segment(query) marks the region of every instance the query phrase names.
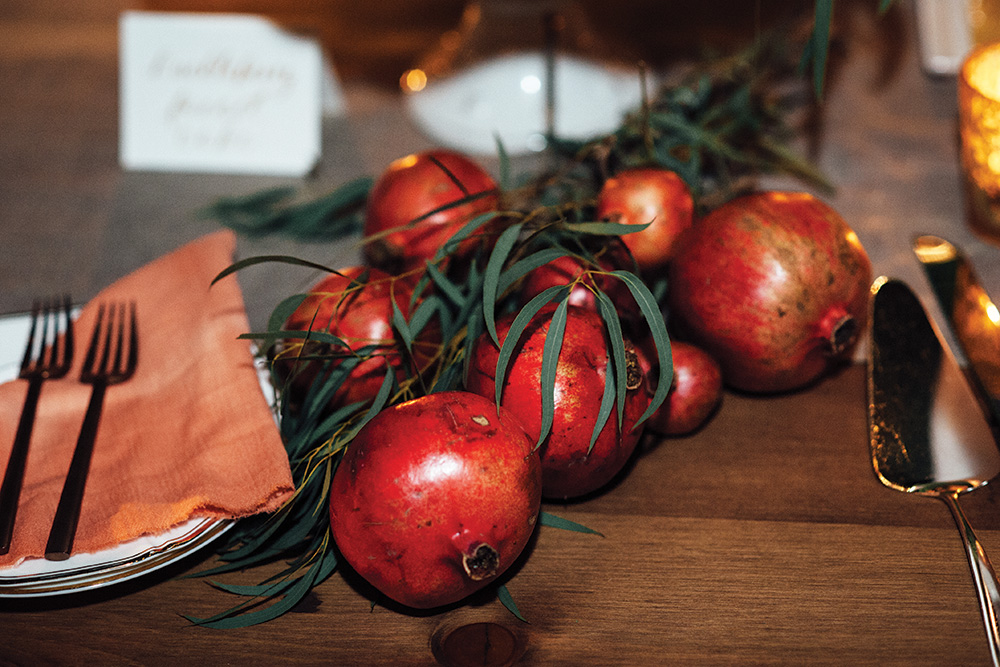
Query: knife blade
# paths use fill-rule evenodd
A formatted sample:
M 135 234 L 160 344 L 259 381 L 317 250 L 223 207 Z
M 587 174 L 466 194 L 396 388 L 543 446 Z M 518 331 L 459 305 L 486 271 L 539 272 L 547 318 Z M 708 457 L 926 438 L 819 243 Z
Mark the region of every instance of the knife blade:
M 1000 435 L 1000 311 L 981 284 L 970 262 L 959 248 L 945 239 L 931 235 L 920 235 L 913 240 L 913 250 L 923 268 L 938 302 L 959 347 L 968 364 L 968 374 L 975 393 L 990 415 L 994 432 Z
M 946 503 L 959 530 L 974 583 L 993 664 L 1000 667 L 1000 631 L 996 616 L 1000 605 L 1000 588 L 995 571 L 959 504 L 959 496 L 986 485 L 1000 470 L 1000 457 L 988 419 L 952 353 L 926 315 L 920 301 L 904 282 L 881 277 L 871 287 L 869 326 L 870 346 L 867 366 L 869 443 L 873 467 L 882 484 L 895 490 L 938 498 Z
M 869 387 L 869 410 L 873 462 L 880 477 L 899 490 L 911 491 L 930 484 L 966 480 L 977 487 L 1000 473 L 1000 454 L 985 414 L 956 359 L 928 317 L 920 301 L 903 281 L 882 278 L 873 286 L 870 318 Z

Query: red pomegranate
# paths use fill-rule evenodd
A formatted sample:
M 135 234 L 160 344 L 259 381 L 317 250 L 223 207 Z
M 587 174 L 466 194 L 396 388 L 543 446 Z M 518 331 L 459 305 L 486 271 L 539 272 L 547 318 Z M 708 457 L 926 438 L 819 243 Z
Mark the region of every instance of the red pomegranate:
M 549 287 L 570 284 L 580 278 L 580 282 L 573 289 L 568 298 L 570 304 L 599 312 L 595 290 L 599 289 L 609 296 L 623 319 L 630 324 L 636 324 L 642 320 L 642 314 L 625 284 L 619 279 L 598 273 L 594 273 L 581 277 L 584 272 L 624 270 L 635 271 L 637 265 L 622 242 L 612 241 L 594 253 L 594 264 L 573 256 L 565 256 L 552 261 L 532 271 L 525 277 L 520 290 L 520 301 L 526 302 Z
M 540 507 L 541 479 L 539 460 L 532 443 L 515 419 L 488 399 L 463 391 L 435 393 L 391 407 L 374 416 L 349 444 L 333 478 L 330 494 L 331 534 L 344 557 L 359 574 L 388 597 L 412 608 L 432 608 L 459 601 L 497 578 L 520 556 L 534 528 Z
M 599 219 L 606 219 L 626 224 L 651 224 L 646 229 L 622 236 L 642 272 L 652 272 L 663 268 L 674 255 L 676 239 L 682 231 L 690 227 L 693 221 L 693 201 L 687 184 L 675 172 L 660 168 L 635 168 L 623 171 L 606 181 L 598 195 L 596 214 Z
M 671 317 L 687 335 L 720 363 L 725 381 L 734 388 L 754 392 L 778 392 L 800 388 L 819 378 L 832 364 L 849 356 L 864 325 L 872 265 L 856 234 L 832 208 L 807 193 L 770 191 L 740 197 L 714 210 L 681 236 L 677 255 L 670 265 L 668 298 Z
M 441 246 L 475 216 L 496 209 L 499 195 L 496 182 L 483 168 L 469 158 L 459 153 L 445 150 L 432 150 L 407 156 L 391 163 L 377 180 L 369 194 L 363 232 L 365 237 L 373 237 L 365 245 L 366 259 L 373 265 L 393 272 L 422 266 L 424 261 L 432 258 Z M 480 195 L 478 199 L 440 210 L 471 195 Z M 470 240 L 463 248 L 467 249 L 472 246 Z
M 692 432 L 706 422 L 721 400 L 723 384 L 721 370 L 717 362 L 707 353 L 696 346 L 683 341 L 671 340 L 671 351 L 673 370 L 673 379 L 670 390 L 665 401 L 645 423 L 648 429 L 666 435 L 682 435 Z M 650 355 L 640 356 L 649 379 L 653 370 L 646 361 Z
M 340 338 L 349 345 L 351 349 L 339 349 L 328 344 L 294 339 L 283 341 L 273 360 L 276 371 L 291 381 L 287 387 L 294 398 L 301 397 L 314 381 L 324 363 L 315 356 L 341 355 L 345 358 L 367 346 L 378 346 L 376 351 L 354 367 L 330 403 L 335 406 L 373 399 L 382 383 L 389 363 L 403 376 L 409 370 L 403 365 L 406 361 L 391 325 L 393 300 L 404 315 L 408 317 L 412 287 L 405 281 L 374 268 L 352 267 L 326 277 L 313 287 L 306 298 L 287 320 L 283 328 L 292 331 L 315 331 L 328 332 Z M 419 368 L 426 365 L 435 348 L 434 331 L 430 331 L 414 344 L 414 358 Z
M 644 379 L 634 348 L 627 342 L 628 387 L 622 426 L 619 430 L 615 410 L 608 420 L 589 454 L 591 436 L 596 425 L 609 366 L 604 320 L 594 312 L 575 306 L 569 306 L 565 331 L 556 370 L 554 418 L 551 431 L 541 448 L 543 495 L 553 498 L 577 497 L 599 489 L 612 479 L 624 466 L 634 450 L 642 431 L 634 426 L 651 401 L 643 386 Z M 520 420 L 529 436 L 536 442 L 541 431 L 542 402 L 541 387 L 541 367 L 544 343 L 555 308 L 549 307 L 540 311 L 522 334 L 505 375 L 501 404 Z M 499 349 L 486 333 L 473 346 L 467 386 L 470 391 L 495 400 L 496 371 Z M 513 314 L 497 320 L 497 332 L 502 345 L 513 321 Z

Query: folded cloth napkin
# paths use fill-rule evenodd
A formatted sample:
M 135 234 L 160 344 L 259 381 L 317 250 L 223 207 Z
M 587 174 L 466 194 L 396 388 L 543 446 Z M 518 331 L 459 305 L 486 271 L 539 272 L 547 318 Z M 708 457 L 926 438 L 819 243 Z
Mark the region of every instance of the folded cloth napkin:
M 47 536 L 92 388 L 77 381 L 100 303 L 135 300 L 138 314 L 139 362 L 132 380 L 108 388 L 73 552 L 94 552 L 143 535 L 158 534 L 193 517 L 241 517 L 277 509 L 294 491 L 289 465 L 268 401 L 262 393 L 248 341 L 237 337 L 248 330 L 242 295 L 234 275 L 210 287 L 212 279 L 232 261 L 236 238 L 228 230 L 203 237 L 117 281 L 84 307 L 75 327 L 77 346 L 73 369 L 65 379 L 46 382 L 43 386 L 10 554 L 0 557 L 0 568 L 16 565 L 27 558 L 43 557 Z M 17 380 L 0 385 L 0 471 L 7 463 L 28 382 Z

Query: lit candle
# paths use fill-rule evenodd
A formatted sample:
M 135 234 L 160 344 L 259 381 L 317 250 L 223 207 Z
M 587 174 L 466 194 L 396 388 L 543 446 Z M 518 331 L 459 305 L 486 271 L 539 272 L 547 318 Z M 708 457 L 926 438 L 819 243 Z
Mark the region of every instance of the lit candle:
M 964 171 L 971 223 L 979 230 L 1000 237 L 1000 43 L 977 48 L 965 60 L 959 76 L 958 95 L 962 166 Z

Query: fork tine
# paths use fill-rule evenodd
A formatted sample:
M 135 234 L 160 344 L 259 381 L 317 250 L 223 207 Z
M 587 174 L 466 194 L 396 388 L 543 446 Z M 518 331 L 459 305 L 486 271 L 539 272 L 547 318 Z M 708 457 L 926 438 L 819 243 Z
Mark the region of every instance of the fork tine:
M 105 304 L 101 303 L 99 307 L 97 317 L 83 366 L 83 374 L 90 374 L 94 372 L 94 362 L 96 358 L 98 345 L 101 338 L 100 334 L 105 315 Z
M 105 371 L 119 376 L 123 371 L 122 364 L 124 341 L 125 343 L 125 325 L 126 313 L 124 304 L 118 304 L 117 337 L 117 344 L 115 349 L 114 362 L 112 367 Z M 110 330 L 109 332 L 109 345 L 110 343 Z
M 74 351 L 74 327 L 72 319 L 72 300 L 68 293 L 63 295 L 63 319 L 65 327 L 65 332 L 63 337 L 62 354 L 62 360 L 59 366 L 59 373 L 64 375 L 69 369 L 72 363 Z
M 60 305 L 54 297 L 47 300 L 45 309 L 46 317 L 43 332 L 43 348 L 40 354 L 39 358 L 44 364 L 46 369 L 55 369 L 59 366 L 58 361 L 60 357 L 61 344 L 59 335 L 60 327 Z M 49 344 L 48 355 L 48 361 L 44 363 L 44 345 Z M 51 338 L 49 335 L 49 326 L 51 323 Z
M 96 371 L 102 375 L 107 376 L 110 372 L 109 362 L 111 355 L 112 344 L 115 330 L 114 327 L 117 307 L 113 303 L 108 309 L 103 348 L 100 361 Z
M 31 316 L 32 320 L 27 343 L 24 355 L 20 369 L 22 373 L 28 371 L 34 357 L 34 350 L 37 325 L 41 309 L 41 304 L 39 300 L 33 300 Z
M 136 302 L 133 300 L 130 304 L 130 317 L 129 348 L 128 366 L 123 371 L 126 377 L 130 377 L 136 371 L 138 355 L 137 309 Z
M 54 341 L 55 335 L 50 336 L 50 328 L 54 328 L 51 298 L 46 298 L 42 304 L 41 318 L 42 322 L 42 328 L 36 357 L 34 371 L 40 371 L 47 367 L 46 362 L 46 348 L 48 347 L 54 354 L 55 348 Z M 53 338 L 53 345 L 49 347 L 50 338 Z

